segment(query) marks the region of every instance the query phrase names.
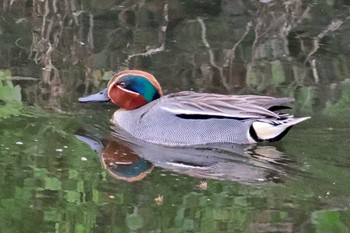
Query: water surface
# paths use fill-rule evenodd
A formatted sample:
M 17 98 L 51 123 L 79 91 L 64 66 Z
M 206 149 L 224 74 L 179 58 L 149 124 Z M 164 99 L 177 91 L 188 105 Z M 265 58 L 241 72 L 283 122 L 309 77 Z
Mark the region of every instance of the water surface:
M 339 1 L 184 1 L 106 1 L 100 2 L 88 1 L 67 3 L 54 1 L 3 1 L 0 41 L 0 194 L 0 232 L 349 232 L 350 203 L 349 140 L 350 87 L 349 82 L 349 20 L 347 3 Z M 103 89 L 112 74 L 125 68 L 147 70 L 158 78 L 166 93 L 185 90 L 231 94 L 257 94 L 296 98 L 292 112 L 299 116 L 313 116 L 309 120 L 293 128 L 281 142 L 244 146 L 224 145 L 190 148 L 166 148 L 135 141 L 112 132 L 109 119 L 116 107 L 111 104 L 78 104 L 77 97 Z

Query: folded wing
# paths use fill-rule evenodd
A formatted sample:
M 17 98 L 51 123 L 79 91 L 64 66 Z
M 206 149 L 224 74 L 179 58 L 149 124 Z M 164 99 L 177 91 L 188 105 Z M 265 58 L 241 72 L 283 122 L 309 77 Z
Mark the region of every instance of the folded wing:
M 250 119 L 273 118 L 278 119 L 281 115 L 273 111 L 286 108 L 289 108 L 282 105 L 295 100 L 291 98 L 277 98 L 264 96 L 246 95 L 226 95 L 190 92 L 186 91 L 172 94 L 166 96 L 168 100 L 161 108 L 178 116 L 190 118 L 206 118 L 214 117 L 221 118 Z

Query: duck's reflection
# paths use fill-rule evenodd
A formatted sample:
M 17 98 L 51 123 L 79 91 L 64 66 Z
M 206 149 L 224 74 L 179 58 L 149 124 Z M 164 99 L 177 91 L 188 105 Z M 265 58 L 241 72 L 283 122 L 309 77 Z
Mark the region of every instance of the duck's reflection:
M 283 182 L 290 167 L 291 161 L 281 152 L 271 145 L 267 146 L 261 145 L 246 145 L 228 144 L 210 145 L 194 147 L 166 147 L 135 140 L 119 133 L 114 135 L 107 140 L 98 141 L 87 136 L 77 135 L 78 139 L 86 143 L 100 155 L 102 164 L 114 178 L 131 182 L 143 179 L 153 170 L 154 166 L 162 168 L 169 171 L 201 178 L 228 180 L 247 183 L 268 181 L 279 182 Z

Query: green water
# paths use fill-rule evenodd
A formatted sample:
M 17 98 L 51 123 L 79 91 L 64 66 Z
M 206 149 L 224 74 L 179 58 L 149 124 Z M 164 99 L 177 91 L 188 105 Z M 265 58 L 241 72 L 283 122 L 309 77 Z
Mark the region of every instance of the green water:
M 350 189 L 348 182 L 350 175 L 348 171 L 349 161 L 348 122 L 314 118 L 310 121 L 297 127 L 290 132 L 283 141 L 271 145 L 286 155 L 289 161 L 283 164 L 283 179 L 276 183 L 272 181 L 258 181 L 247 184 L 235 181 L 203 179 L 169 171 L 161 167 L 155 167 L 142 181 L 128 182 L 113 178 L 102 165 L 98 155 L 73 135 L 92 119 L 78 113 L 74 116 L 56 115 L 10 118 L 1 120 L 0 159 L 1 180 L 0 185 L 0 226 L 1 232 L 38 232 L 130 232 L 134 231 L 149 232 L 246 232 L 295 232 L 348 232 L 349 222 Z M 92 127 L 96 131 L 103 131 L 103 125 Z M 200 189 L 199 184 L 207 181 L 207 187 Z M 154 200 L 159 196 L 163 197 L 162 203 L 158 203 Z
M 258 233 L 262 232 L 339 233 L 350 232 L 350 154 L 350 91 L 349 2 L 340 0 L 329 1 L 295 0 L 291 1 L 163 0 L 132 1 L 110 0 L 93 1 L 3 0 L 1 5 L 0 34 L 0 232 L 97 232 L 145 232 L 149 233 L 202 232 L 241 232 Z M 281 142 L 246 146 L 221 145 L 209 148 L 164 148 L 132 141 L 132 139 L 116 137 L 110 126 L 109 119 L 116 108 L 111 104 L 78 104 L 78 97 L 102 90 L 114 73 L 126 69 L 142 69 L 155 75 L 166 94 L 184 90 L 230 94 L 254 94 L 295 98 L 291 112 L 297 116 L 311 116 L 311 119 L 294 127 Z

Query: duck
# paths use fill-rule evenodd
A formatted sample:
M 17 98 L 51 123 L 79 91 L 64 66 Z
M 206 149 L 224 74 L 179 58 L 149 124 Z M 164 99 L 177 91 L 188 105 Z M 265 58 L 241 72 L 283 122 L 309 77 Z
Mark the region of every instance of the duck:
M 240 144 L 251 144 L 265 141 L 272 142 L 281 140 L 293 126 L 310 118 L 311 117 L 296 117 L 281 110 L 290 109 L 286 104 L 295 100 L 291 98 L 280 98 L 256 95 L 230 95 L 211 93 L 202 93 L 191 91 L 183 91 L 164 95 L 160 84 L 152 74 L 141 70 L 125 70 L 114 75 L 108 83 L 106 88 L 100 92 L 79 98 L 78 101 L 82 103 L 95 102 L 105 102 L 110 101 L 120 108 L 113 113 L 111 121 L 116 130 L 121 129 L 138 140 L 168 146 L 189 146 L 227 143 Z

